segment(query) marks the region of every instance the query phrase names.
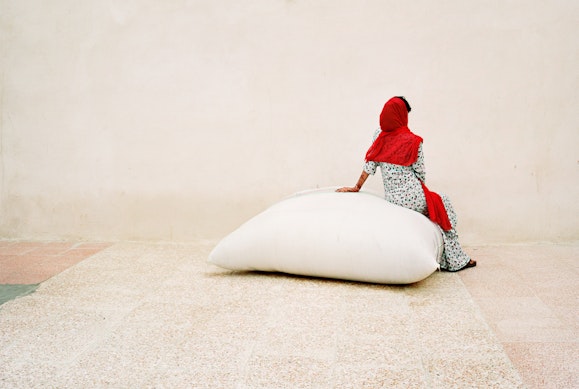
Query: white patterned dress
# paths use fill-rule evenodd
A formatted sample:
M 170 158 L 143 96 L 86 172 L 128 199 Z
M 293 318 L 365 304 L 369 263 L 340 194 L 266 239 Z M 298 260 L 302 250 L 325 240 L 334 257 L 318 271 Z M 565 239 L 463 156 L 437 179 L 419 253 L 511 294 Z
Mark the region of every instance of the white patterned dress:
M 420 144 L 417 161 L 413 164 L 409 166 L 404 166 L 381 162 L 368 161 L 364 166 L 364 171 L 369 174 L 374 175 L 378 166 L 380 167 L 382 175 L 386 200 L 394 204 L 411 209 L 422 214 L 427 215 L 427 206 L 423 190 L 420 181 L 425 182 L 425 175 L 424 158 L 422 148 L 422 144 Z M 440 264 L 441 268 L 450 271 L 456 271 L 461 269 L 469 262 L 470 258 L 462 249 L 458 241 L 458 235 L 456 231 L 457 219 L 456 214 L 448 197 L 444 194 L 440 194 L 452 226 L 450 231 L 445 231 L 439 226 L 443 236 L 444 248 Z M 379 128 L 374 135 L 374 141 L 381 131 Z

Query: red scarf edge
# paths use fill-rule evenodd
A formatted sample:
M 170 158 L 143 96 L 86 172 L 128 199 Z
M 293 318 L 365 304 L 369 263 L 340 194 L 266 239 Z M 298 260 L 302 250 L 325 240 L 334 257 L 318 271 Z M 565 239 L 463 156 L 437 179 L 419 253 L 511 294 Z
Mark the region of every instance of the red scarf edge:
M 421 183 L 424 193 L 426 201 L 428 214 L 429 219 L 440 226 L 444 231 L 448 231 L 452 229 L 452 226 L 448 217 L 448 214 L 445 207 L 441 197 L 437 193 L 430 191 L 421 180 Z

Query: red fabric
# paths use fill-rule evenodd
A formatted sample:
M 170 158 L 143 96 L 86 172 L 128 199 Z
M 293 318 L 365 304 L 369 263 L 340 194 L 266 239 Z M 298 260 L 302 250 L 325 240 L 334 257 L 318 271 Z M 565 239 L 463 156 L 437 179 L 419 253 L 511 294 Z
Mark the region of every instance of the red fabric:
M 367 152 L 365 161 L 385 162 L 399 165 L 408 166 L 414 163 L 417 159 L 419 148 L 422 138 L 412 133 L 408 127 L 408 114 L 405 103 L 399 98 L 394 97 L 387 102 L 384 107 L 380 116 L 380 126 L 382 130 Z
M 421 183 L 424 193 L 426 201 L 429 219 L 434 222 L 440 226 L 443 230 L 447 231 L 453 228 L 452 227 L 448 215 L 441 197 L 436 193 L 430 191 L 421 180 Z

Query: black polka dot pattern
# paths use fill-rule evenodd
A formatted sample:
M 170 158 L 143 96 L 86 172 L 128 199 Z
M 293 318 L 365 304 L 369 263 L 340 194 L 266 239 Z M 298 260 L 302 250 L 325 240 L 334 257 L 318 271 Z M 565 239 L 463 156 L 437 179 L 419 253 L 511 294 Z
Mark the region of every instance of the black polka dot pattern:
M 421 144 L 419 150 L 417 161 L 410 166 L 404 166 L 381 162 L 368 161 L 364 166 L 364 171 L 371 175 L 375 174 L 378 165 L 381 171 L 383 181 L 386 200 L 392 203 L 418 212 L 427 215 L 427 209 L 426 202 L 420 181 L 425 181 L 425 175 L 424 158 Z M 469 262 L 470 258 L 463 250 L 458 241 L 458 235 L 456 231 L 457 219 L 455 212 L 448 196 L 439 193 L 442 199 L 451 223 L 452 229 L 448 231 L 441 230 L 444 242 L 444 250 L 440 264 L 441 268 L 450 271 L 456 271 L 461 269 Z M 377 130 L 374 135 L 374 141 L 379 134 L 381 130 Z

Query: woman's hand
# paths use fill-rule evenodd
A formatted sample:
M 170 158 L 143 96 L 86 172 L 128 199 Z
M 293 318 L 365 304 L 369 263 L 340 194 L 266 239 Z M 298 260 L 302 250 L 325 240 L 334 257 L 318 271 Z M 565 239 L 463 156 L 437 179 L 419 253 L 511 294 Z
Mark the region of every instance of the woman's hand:
M 359 192 L 360 188 L 356 187 L 344 187 L 337 189 L 336 192 Z
M 362 171 L 362 173 L 357 183 L 354 187 L 343 187 L 336 190 L 336 192 L 359 192 L 363 185 L 369 175 L 369 174 L 364 171 Z

